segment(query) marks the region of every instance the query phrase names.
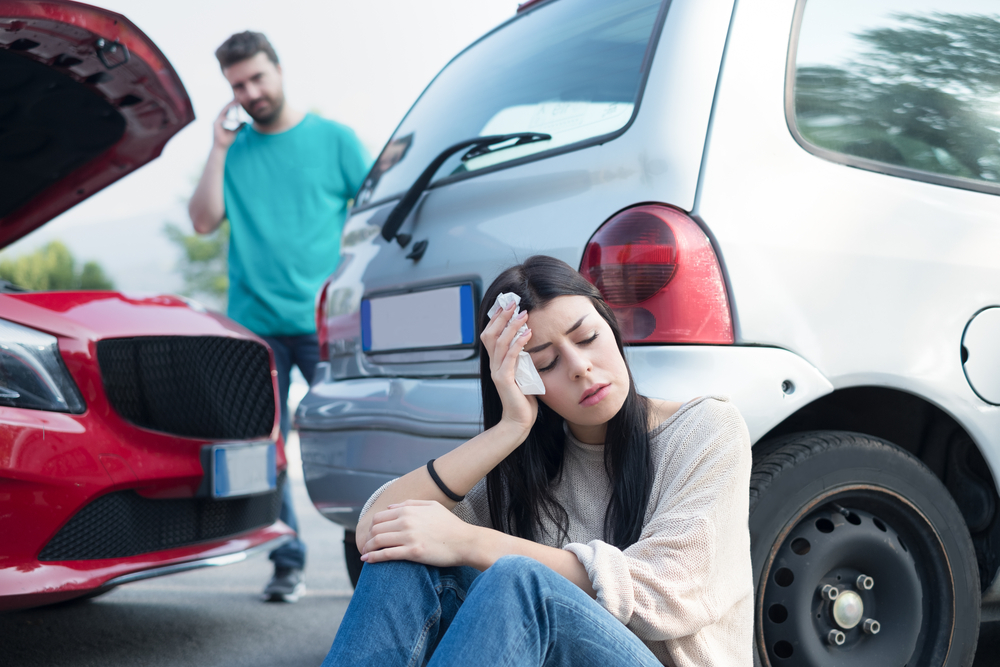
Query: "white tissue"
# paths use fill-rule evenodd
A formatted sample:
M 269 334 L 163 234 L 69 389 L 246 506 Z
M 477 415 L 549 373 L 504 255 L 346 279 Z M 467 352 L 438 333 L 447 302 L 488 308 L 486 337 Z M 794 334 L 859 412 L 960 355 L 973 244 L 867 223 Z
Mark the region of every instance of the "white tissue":
M 521 351 L 519 355 L 515 372 L 515 380 L 524 395 L 545 395 L 544 384 L 527 352 Z M 513 301 L 515 305 L 511 321 L 519 312 L 520 295 L 512 293 L 501 293 L 494 304 L 488 312 L 488 317 L 492 317 L 505 308 Z M 526 322 L 520 328 L 513 340 L 512 345 L 527 328 Z

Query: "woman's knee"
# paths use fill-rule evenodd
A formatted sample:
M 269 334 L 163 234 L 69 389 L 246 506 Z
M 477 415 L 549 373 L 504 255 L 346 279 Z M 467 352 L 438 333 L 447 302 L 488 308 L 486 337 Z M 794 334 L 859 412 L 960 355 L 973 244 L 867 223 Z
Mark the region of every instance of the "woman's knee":
M 423 584 L 430 580 L 428 566 L 410 561 L 386 561 L 379 563 L 368 563 L 364 564 L 357 586 L 366 588 L 388 586 L 395 590 L 410 583 L 415 584 Z
M 459 591 L 460 596 L 464 598 L 465 593 L 480 573 L 472 567 L 452 567 L 444 568 L 403 560 L 376 563 L 366 563 L 363 567 L 357 588 L 361 590 L 377 589 L 389 591 L 394 595 L 406 595 L 406 591 L 416 592 L 426 590 L 434 590 L 440 593 L 442 589 L 453 589 Z
M 382 575 L 401 576 L 405 576 L 411 574 L 418 574 L 426 570 L 428 566 L 423 564 L 405 560 L 392 560 L 379 563 L 366 563 L 363 567 L 363 572 L 367 572 L 378 573 Z
M 508 555 L 500 558 L 479 577 L 485 584 L 497 585 L 504 588 L 511 587 L 530 588 L 535 589 L 545 585 L 552 576 L 560 576 L 546 566 L 534 559 L 528 557 L 516 555 Z
M 506 555 L 499 558 L 487 571 L 501 572 L 510 575 L 518 575 L 526 573 L 538 573 L 552 570 L 533 558 L 519 555 Z

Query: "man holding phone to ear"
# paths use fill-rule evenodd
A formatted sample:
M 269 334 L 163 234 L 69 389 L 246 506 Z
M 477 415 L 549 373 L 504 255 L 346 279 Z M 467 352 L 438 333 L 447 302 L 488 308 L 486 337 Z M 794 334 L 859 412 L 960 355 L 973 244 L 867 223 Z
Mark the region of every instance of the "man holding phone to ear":
M 215 119 L 213 144 L 203 173 L 188 206 L 194 229 L 201 234 L 213 233 L 227 217 L 230 222 L 228 315 L 261 337 L 272 347 L 278 372 L 281 412 L 281 431 L 286 438 L 290 423 L 287 407 L 291 365 L 296 365 L 310 384 L 318 359 L 314 304 L 317 291 L 339 262 L 341 233 L 349 200 L 353 199 L 372 163 L 352 130 L 337 123 L 291 108 L 284 99 L 282 71 L 275 51 L 263 34 L 248 31 L 231 35 L 215 53 L 235 97 Z M 305 545 L 298 539 L 270 553 L 276 571 L 264 591 L 266 599 L 293 602 L 304 592 Z M 288 484 L 284 486 L 281 520 L 298 531 Z M 238 105 L 249 115 L 253 123 L 233 128 L 226 119 Z

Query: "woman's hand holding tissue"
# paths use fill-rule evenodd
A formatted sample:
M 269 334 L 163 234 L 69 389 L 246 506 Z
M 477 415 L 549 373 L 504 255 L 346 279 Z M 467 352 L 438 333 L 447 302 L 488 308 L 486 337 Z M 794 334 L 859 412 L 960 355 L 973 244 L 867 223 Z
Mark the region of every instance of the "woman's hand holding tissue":
M 545 386 L 528 353 L 522 350 L 517 356 L 517 362 L 515 376 L 515 380 L 524 395 L 542 395 L 546 393 Z M 515 335 L 515 341 L 528 330 L 526 316 L 519 314 L 520 295 L 512 293 L 500 293 L 487 314 L 491 318 L 513 306 L 513 316 L 507 326 L 514 324 L 519 331 Z
M 525 395 L 517 383 L 516 379 L 519 356 L 531 337 L 531 330 L 527 329 L 521 334 L 519 330 L 527 321 L 527 312 L 522 312 L 515 316 L 517 305 L 512 299 L 503 307 L 493 309 L 490 322 L 483 331 L 480 337 L 485 349 L 489 354 L 491 375 L 503 405 L 503 420 L 518 428 L 525 438 L 534 423 L 538 411 L 537 399 L 532 395 Z

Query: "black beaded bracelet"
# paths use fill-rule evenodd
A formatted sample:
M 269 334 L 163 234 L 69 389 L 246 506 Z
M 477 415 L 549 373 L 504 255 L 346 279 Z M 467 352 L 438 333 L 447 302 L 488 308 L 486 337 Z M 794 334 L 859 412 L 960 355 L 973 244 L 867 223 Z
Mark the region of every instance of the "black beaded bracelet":
M 447 487 L 435 471 L 433 464 L 436 459 L 431 459 L 426 465 L 428 471 L 431 477 L 440 489 L 447 497 L 456 502 L 460 502 L 466 497 L 456 494 Z

